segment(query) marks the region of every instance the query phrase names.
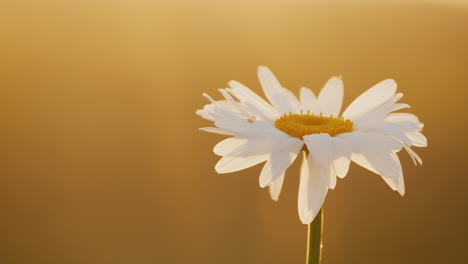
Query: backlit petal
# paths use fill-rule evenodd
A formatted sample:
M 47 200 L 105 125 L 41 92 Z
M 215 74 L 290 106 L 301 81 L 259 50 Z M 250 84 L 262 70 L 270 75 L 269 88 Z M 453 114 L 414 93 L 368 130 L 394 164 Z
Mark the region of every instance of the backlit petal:
M 281 115 L 278 111 L 274 108 L 262 98 L 247 87 L 240 83 L 236 81 L 231 81 L 227 84 L 232 88 L 227 90 L 233 94 L 236 98 L 253 112 L 260 118 L 264 120 L 272 122 Z
M 272 151 L 270 156 L 268 160 L 265 164 L 261 172 L 259 180 L 260 187 L 265 187 L 269 185 L 281 176 L 292 163 L 295 159 L 300 151 L 303 145 L 302 141 L 296 138 L 289 138 L 289 141 L 284 142 Z
M 322 174 L 327 173 L 327 170 L 318 165 L 311 156 L 307 158 L 304 153 L 300 173 L 300 182 L 298 200 L 298 211 L 302 224 L 310 224 L 318 213 L 322 206 L 328 191 L 328 187 L 323 180 Z
M 318 101 L 320 106 L 320 109 L 324 116 L 328 116 L 332 115 L 336 117 L 340 114 L 342 104 L 344 91 L 343 90 L 343 80 L 337 77 L 332 77 L 325 85 L 321 91 L 318 97 Z
M 224 135 L 230 136 L 234 136 L 235 134 L 228 132 L 218 128 L 212 127 L 201 127 L 203 128 L 199 128 L 199 130 L 212 133 Z
M 393 137 L 373 133 L 354 132 L 350 133 L 342 134 L 340 136 L 347 139 L 351 143 L 352 149 L 352 160 L 358 164 L 382 176 L 396 178 L 398 177 L 401 168 L 398 167 L 391 155 L 393 152 L 398 151 L 403 147 L 402 143 Z
M 351 159 L 351 155 L 352 149 L 351 144 L 345 139 L 343 139 L 339 137 L 341 135 L 337 135 L 339 136 L 333 138 L 334 159 L 335 159 L 333 163 L 335 172 L 338 177 L 343 178 L 346 176 L 348 172 Z
M 300 90 L 300 94 L 301 110 L 306 111 L 310 111 L 313 113 L 319 114 L 319 108 L 317 99 L 314 93 L 308 88 L 302 87 Z
M 280 112 L 285 113 L 291 112 L 295 113 L 300 111 L 300 105 L 297 99 L 291 92 L 283 88 L 281 84 L 270 70 L 266 67 L 260 66 L 258 70 L 258 74 L 261 85 L 265 94 L 268 99 Z
M 278 201 L 279 197 L 282 187 L 284 180 L 285 174 L 283 173 L 282 175 L 269 186 L 269 193 L 272 200 L 277 201 Z
M 228 155 L 241 146 L 247 142 L 247 139 L 232 137 L 233 138 L 228 138 L 221 141 L 216 145 L 215 146 L 213 150 L 215 154 L 222 156 L 224 156 Z
M 219 160 L 217 164 L 215 166 L 215 170 L 219 173 L 228 173 L 237 171 L 245 169 L 256 165 L 268 159 L 269 155 L 268 154 L 264 154 L 264 155 L 241 157 L 239 157 L 225 156 Z
M 333 159 L 333 150 L 334 146 L 333 145 L 332 138 L 329 134 L 325 133 L 315 134 L 308 135 L 303 137 L 305 144 L 306 144 L 311 156 L 323 167 L 325 168 L 329 167 Z
M 343 117 L 347 119 L 354 120 L 365 114 L 394 96 L 397 86 L 395 81 L 389 79 L 381 82 L 377 84 L 362 94 L 350 104 L 344 112 Z
M 239 136 L 244 138 L 263 135 L 263 136 L 268 135 L 271 131 L 277 129 L 273 125 L 267 122 L 261 120 L 257 120 L 236 118 L 237 119 L 225 119 L 216 121 L 215 124 L 217 127 L 223 130 Z

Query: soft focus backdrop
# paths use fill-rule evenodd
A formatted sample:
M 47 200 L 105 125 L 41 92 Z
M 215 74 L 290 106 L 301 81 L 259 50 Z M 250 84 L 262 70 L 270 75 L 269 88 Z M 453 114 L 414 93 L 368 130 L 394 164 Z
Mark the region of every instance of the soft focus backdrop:
M 305 263 L 306 226 L 301 224 L 297 212 L 299 167 L 296 162 L 288 172 L 279 202 L 271 202 L 267 190 L 257 186 L 261 166 L 228 175 L 216 175 L 214 166 L 218 158 L 212 153 L 213 146 L 224 137 L 201 132 L 196 129 L 211 124 L 195 115 L 195 111 L 208 102 L 200 95 L 206 91 L 219 100 L 217 88 L 224 88 L 229 80 L 236 79 L 261 94 L 256 74 L 258 64 L 270 67 L 284 85 L 296 94 L 302 85 L 317 92 L 331 75 L 342 75 L 345 83 L 345 106 L 361 93 L 386 77 L 396 79 L 407 103 L 426 125 L 424 132 L 429 140 L 429 148 L 417 150 L 424 161 L 423 167 L 414 167 L 406 153 L 401 153 L 407 191 L 404 197 L 392 191 L 377 175 L 353 165 L 347 178 L 338 181 L 337 188 L 329 193 L 325 205 L 324 263 L 463 263 L 467 261 L 468 177 L 466 172 L 468 72 L 468 5 L 463 1 L 403 1 L 393 2 L 244 0 L 240 1 L 166 1 L 150 0 L 84 1 L 3 1 L 0 10 L 0 263 L 56 264 L 237 263 Z

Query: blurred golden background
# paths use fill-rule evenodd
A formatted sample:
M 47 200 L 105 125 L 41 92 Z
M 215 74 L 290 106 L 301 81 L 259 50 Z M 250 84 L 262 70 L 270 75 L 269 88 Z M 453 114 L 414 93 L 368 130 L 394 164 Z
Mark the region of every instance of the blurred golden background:
M 269 66 L 284 85 L 297 94 L 302 85 L 317 92 L 331 75 L 342 75 L 345 82 L 345 105 L 374 84 L 386 78 L 395 78 L 406 102 L 425 124 L 430 147 L 416 150 L 424 160 L 423 167 L 414 167 L 406 153 L 401 154 L 406 184 L 406 195 L 402 198 L 375 175 L 357 166 L 352 166 L 349 175 L 329 194 L 325 203 L 324 252 L 323 263 L 465 263 L 468 256 L 468 199 L 466 170 L 468 73 L 468 4 L 463 1 L 366 1 L 269 1 L 265 0 L 219 1 L 165 1 L 151 0 L 84 1 L 16 1 L 0 4 L 0 263 L 56 264 L 153 263 L 305 263 L 306 226 L 301 224 L 297 213 L 298 163 L 289 169 L 279 202 L 271 202 L 267 190 L 257 187 L 261 166 L 226 175 L 216 175 L 214 166 L 218 158 L 212 152 L 213 146 L 224 137 L 197 131 L 211 124 L 195 115 L 195 110 L 207 103 L 201 95 L 203 91 L 219 99 L 217 88 L 224 88 L 230 79 L 238 80 L 261 94 L 256 75 L 257 65 Z

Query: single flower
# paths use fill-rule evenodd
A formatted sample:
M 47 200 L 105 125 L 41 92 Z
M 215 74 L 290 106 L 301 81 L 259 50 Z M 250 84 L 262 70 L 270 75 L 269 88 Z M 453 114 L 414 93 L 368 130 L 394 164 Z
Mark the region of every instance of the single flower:
M 278 200 L 285 176 L 285 172 L 303 149 L 304 154 L 300 171 L 300 181 L 298 203 L 299 217 L 304 224 L 310 224 L 321 208 L 329 189 L 334 189 L 338 178 L 346 177 L 351 161 L 379 175 L 394 190 L 404 195 L 405 189 L 402 168 L 397 153 L 404 148 L 409 154 L 415 163 L 423 164 L 420 158 L 410 147 L 427 147 L 427 140 L 421 132 L 423 125 L 414 114 L 392 112 L 409 107 L 407 104 L 397 103 L 402 97 L 401 93 L 395 94 L 397 86 L 394 80 L 385 80 L 377 84 L 362 94 L 340 115 L 343 97 L 343 81 L 337 77 L 332 77 L 325 85 L 317 97 L 309 88 L 301 88 L 299 99 L 288 90 L 283 87 L 267 67 L 259 67 L 258 72 L 261 85 L 269 103 L 241 83 L 234 81 L 228 83 L 231 88 L 219 89 L 225 100 L 216 101 L 206 94 L 202 94 L 211 102 L 196 113 L 202 117 L 214 122 L 214 127 L 200 128 L 205 131 L 232 136 L 218 143 L 214 148 L 214 152 L 221 157 L 215 168 L 218 173 L 227 173 L 242 170 L 266 161 L 259 178 L 261 188 L 268 186 L 272 200 Z

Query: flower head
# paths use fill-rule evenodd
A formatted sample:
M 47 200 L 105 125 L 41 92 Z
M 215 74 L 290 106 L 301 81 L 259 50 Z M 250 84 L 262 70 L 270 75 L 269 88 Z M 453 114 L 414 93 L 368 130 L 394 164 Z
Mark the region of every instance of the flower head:
M 211 102 L 196 113 L 202 117 L 214 122 L 214 127 L 200 128 L 205 131 L 232 136 L 218 143 L 214 148 L 214 152 L 222 157 L 214 168 L 219 173 L 227 173 L 241 170 L 266 161 L 260 174 L 259 181 L 261 187 L 269 186 L 271 199 L 278 200 L 286 171 L 303 149 L 298 202 L 300 220 L 305 224 L 312 222 L 324 202 L 328 189 L 334 189 L 338 178 L 346 177 L 351 161 L 379 175 L 394 190 L 403 195 L 405 191 L 402 168 L 397 153 L 404 148 L 416 164 L 423 161 L 410 147 L 427 147 L 427 140 L 421 132 L 423 127 L 416 116 L 408 113 L 393 113 L 399 109 L 409 108 L 408 104 L 396 103 L 404 96 L 396 91 L 397 86 L 394 80 L 385 80 L 377 84 L 362 94 L 348 106 L 340 116 L 343 97 L 343 81 L 337 77 L 331 77 L 317 97 L 309 88 L 301 88 L 299 99 L 288 90 L 283 87 L 267 67 L 259 67 L 258 73 L 261 85 L 269 103 L 245 86 L 235 81 L 228 82 L 230 88 L 219 89 L 225 100 L 216 101 L 206 94 L 203 95 Z

